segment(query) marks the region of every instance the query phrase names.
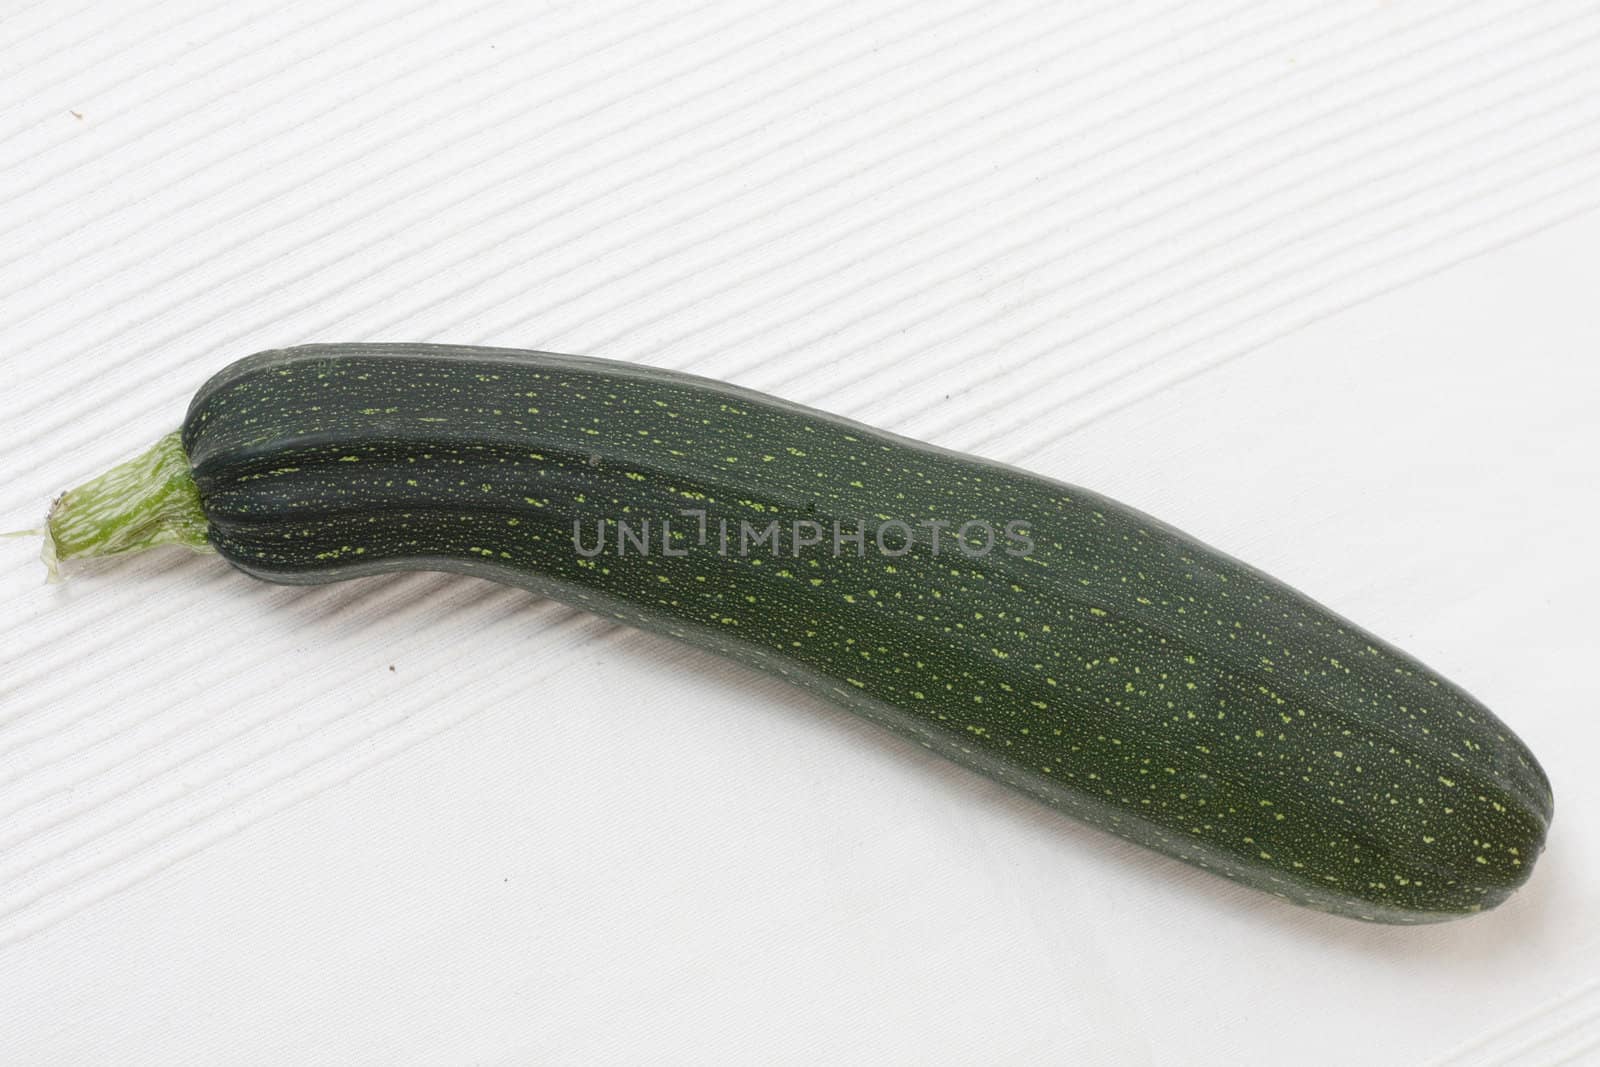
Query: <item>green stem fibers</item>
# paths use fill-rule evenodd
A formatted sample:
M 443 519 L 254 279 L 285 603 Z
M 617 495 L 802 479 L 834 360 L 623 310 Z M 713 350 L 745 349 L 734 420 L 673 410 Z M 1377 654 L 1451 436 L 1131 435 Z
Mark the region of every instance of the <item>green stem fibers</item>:
M 207 523 L 178 431 L 165 436 L 146 452 L 69 491 L 56 500 L 46 520 L 41 557 L 49 569 L 51 580 L 59 580 L 58 563 L 71 559 L 107 556 L 140 551 L 165 544 L 183 545 L 197 551 L 212 551 L 207 539 Z

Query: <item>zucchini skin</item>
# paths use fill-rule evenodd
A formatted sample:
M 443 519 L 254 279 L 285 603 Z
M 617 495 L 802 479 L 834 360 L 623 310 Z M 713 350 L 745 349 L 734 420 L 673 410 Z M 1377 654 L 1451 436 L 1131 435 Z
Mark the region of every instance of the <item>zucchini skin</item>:
M 1379 923 L 1435 922 L 1495 907 L 1530 876 L 1554 810 L 1549 780 L 1524 744 L 1483 705 L 1412 658 L 1276 580 L 1142 513 L 1089 491 L 917 442 L 735 386 L 656 368 L 541 352 L 416 344 L 316 345 L 257 353 L 222 370 L 195 395 L 181 431 L 213 545 L 237 569 L 272 582 L 316 584 L 399 570 L 452 570 L 515 585 L 773 671 L 937 752 L 1103 829 L 1305 906 Z M 855 520 L 903 520 L 916 538 L 905 555 L 853 548 L 718 553 L 719 522 L 855 528 Z M 1020 522 L 1030 550 L 969 556 L 950 533 L 966 521 Z M 616 521 L 654 518 L 651 551 L 616 550 Z M 669 519 L 682 555 L 660 551 L 661 518 Z M 702 546 L 684 509 L 701 509 L 711 535 Z M 601 523 L 614 535 L 603 554 L 587 556 Z M 923 519 L 949 522 L 938 553 Z

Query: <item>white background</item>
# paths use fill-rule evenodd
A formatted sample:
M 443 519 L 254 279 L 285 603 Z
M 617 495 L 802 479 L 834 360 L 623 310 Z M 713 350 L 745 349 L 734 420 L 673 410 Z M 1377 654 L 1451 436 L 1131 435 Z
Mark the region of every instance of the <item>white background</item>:
M 487 1063 L 628 1061 L 1550 1063 L 1600 1057 L 1600 777 L 1594 773 L 1600 350 L 1600 8 L 1592 3 L 950 3 L 470 4 L 13 2 L 0 7 L 0 525 L 36 526 L 51 496 L 170 431 L 206 375 L 255 349 L 312 341 L 422 340 L 536 346 L 708 373 L 1113 494 L 1273 572 L 1423 658 L 1495 707 L 1546 763 L 1558 802 L 1549 848 L 1528 887 L 1496 913 L 1429 929 L 1371 927 L 1298 910 L 1078 826 L 770 679 L 484 582 L 428 574 L 292 590 L 251 582 L 212 558 L 160 552 L 45 587 L 33 538 L 0 542 L 0 1062 Z

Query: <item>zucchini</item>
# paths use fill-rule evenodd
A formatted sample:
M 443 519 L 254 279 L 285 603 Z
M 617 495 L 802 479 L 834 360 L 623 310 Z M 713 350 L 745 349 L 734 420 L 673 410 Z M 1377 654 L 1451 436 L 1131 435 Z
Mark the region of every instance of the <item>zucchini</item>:
M 244 573 L 275 582 L 313 584 L 413 568 L 462 572 L 512 584 L 772 671 L 943 755 L 1103 829 L 1291 901 L 1353 918 L 1396 923 L 1436 922 L 1497 906 L 1529 877 L 1553 814 L 1550 782 L 1524 744 L 1482 704 L 1406 654 L 1275 580 L 1148 516 L 1098 494 L 985 460 L 950 452 L 748 390 L 680 373 L 590 358 L 500 349 L 393 344 L 307 346 L 259 353 L 223 369 L 196 394 L 181 428 L 145 455 L 60 498 L 47 521 L 47 559 L 113 554 L 170 542 L 215 552 Z

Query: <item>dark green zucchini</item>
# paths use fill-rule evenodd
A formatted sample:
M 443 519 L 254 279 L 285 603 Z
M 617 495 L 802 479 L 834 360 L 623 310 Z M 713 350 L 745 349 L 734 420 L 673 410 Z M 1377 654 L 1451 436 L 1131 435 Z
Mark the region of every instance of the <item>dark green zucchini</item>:
M 61 559 L 175 542 L 212 547 L 239 570 L 274 582 L 321 583 L 403 569 L 455 570 L 513 584 L 773 671 L 965 765 L 1116 834 L 1307 906 L 1381 922 L 1434 922 L 1496 906 L 1529 877 L 1553 812 L 1549 782 L 1525 745 L 1481 703 L 1405 654 L 1279 582 L 1141 513 L 1093 493 L 992 462 L 952 453 L 730 385 L 658 369 L 547 353 L 424 345 L 320 345 L 260 353 L 229 366 L 198 391 L 178 436 L 57 502 L 48 540 Z

